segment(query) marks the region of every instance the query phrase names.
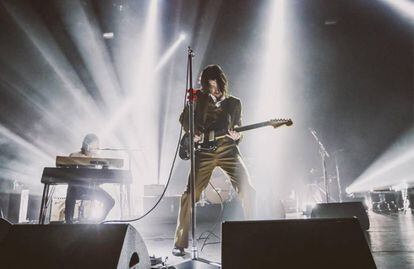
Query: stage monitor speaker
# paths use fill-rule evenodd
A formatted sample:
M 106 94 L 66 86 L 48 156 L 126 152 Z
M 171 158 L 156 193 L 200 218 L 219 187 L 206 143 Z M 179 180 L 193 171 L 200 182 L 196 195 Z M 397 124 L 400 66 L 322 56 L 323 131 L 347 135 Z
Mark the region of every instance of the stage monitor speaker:
M 358 218 L 360 225 L 363 230 L 368 230 L 370 226 L 369 219 L 366 211 L 362 203 L 363 202 L 344 202 L 342 203 L 320 203 L 315 206 L 312 210 L 311 214 L 311 218 L 349 218 L 354 217 Z
M 376 267 L 362 230 L 356 218 L 347 219 L 293 219 L 289 220 L 257 221 L 224 222 L 222 226 L 222 268 L 226 269 L 275 268 L 316 268 L 320 269 L 357 268 L 371 269 Z
M 0 193 L 0 206 L 3 217 L 12 223 L 18 223 L 25 222 L 27 218 L 28 203 L 29 197 L 29 190 L 21 190 L 16 192 L 4 193 Z
M 49 225 L 13 225 L 7 234 L 0 243 L 0 259 L 2 268 L 17 268 L 15 269 L 40 268 L 52 269 L 59 268 L 94 268 L 98 269 L 111 268 L 132 268 L 137 269 L 150 268 L 150 261 L 147 249 L 139 233 L 131 226 L 127 224 L 81 224 L 77 225 L 57 224 Z
M 2 218 L 0 218 L 0 242 L 2 241 L 5 236 L 6 236 L 10 229 L 12 225 L 10 222 Z

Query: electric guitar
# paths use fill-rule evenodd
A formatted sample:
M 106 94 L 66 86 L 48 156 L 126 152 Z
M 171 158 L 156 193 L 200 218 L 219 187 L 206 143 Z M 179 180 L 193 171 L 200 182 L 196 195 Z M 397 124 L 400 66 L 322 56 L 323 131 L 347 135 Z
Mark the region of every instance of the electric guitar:
M 224 130 L 220 131 L 212 131 L 205 133 L 201 133 L 201 140 L 195 143 L 195 150 L 197 151 L 214 152 L 217 148 L 217 140 L 224 138 L 228 134 L 228 130 Z M 271 126 L 277 128 L 284 125 L 291 126 L 293 123 L 291 119 L 272 119 L 272 120 L 234 128 L 234 131 L 242 132 L 259 128 L 267 126 Z M 189 133 L 185 133 L 180 142 L 179 155 L 181 159 L 186 160 L 190 159 L 190 140 Z

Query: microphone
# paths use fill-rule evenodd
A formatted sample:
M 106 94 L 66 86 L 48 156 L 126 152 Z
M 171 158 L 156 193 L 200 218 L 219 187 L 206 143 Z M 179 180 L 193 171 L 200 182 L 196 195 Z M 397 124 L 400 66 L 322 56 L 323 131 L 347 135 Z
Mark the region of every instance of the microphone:
M 310 128 L 308 128 L 311 134 L 317 139 L 317 135 L 315 130 L 309 127 Z

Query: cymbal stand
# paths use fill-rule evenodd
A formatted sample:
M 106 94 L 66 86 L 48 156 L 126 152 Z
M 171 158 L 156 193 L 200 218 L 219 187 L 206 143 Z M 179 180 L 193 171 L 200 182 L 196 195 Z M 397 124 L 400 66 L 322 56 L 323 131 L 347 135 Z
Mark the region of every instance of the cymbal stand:
M 327 156 L 329 158 L 330 156 L 328 152 L 326 150 L 323 144 L 318 137 L 315 130 L 314 130 L 310 128 L 309 129 L 312 135 L 315 139 L 319 147 L 319 151 L 321 158 L 322 162 L 322 166 L 324 182 L 326 201 L 326 203 L 329 203 L 329 199 L 330 199 L 329 195 L 329 191 L 327 175 L 326 160 Z

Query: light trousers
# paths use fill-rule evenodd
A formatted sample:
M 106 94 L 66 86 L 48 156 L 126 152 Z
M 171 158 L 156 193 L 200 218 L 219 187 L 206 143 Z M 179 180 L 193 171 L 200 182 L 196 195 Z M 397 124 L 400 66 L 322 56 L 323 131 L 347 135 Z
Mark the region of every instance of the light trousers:
M 252 186 L 248 172 L 235 142 L 229 138 L 225 138 L 218 141 L 218 148 L 213 152 L 196 152 L 195 161 L 195 200 L 199 201 L 202 191 L 207 187 L 214 168 L 220 167 L 229 178 L 234 188 L 237 192 L 241 200 L 245 216 L 248 220 L 254 218 L 256 203 L 256 195 L 255 190 Z M 176 230 L 174 243 L 175 247 L 188 248 L 189 233 L 191 222 L 191 204 L 190 185 L 188 181 L 186 189 L 182 195 Z

